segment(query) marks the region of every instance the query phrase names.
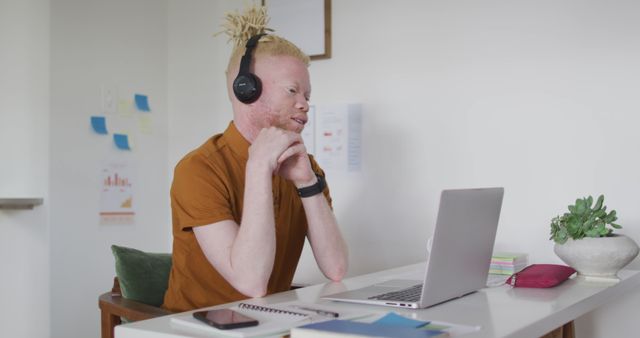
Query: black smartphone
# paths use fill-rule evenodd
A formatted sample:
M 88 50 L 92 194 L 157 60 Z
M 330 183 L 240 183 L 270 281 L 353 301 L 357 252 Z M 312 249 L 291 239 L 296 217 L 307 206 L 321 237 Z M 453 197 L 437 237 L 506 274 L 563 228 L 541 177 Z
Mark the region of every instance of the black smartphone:
M 218 309 L 214 310 L 193 312 L 193 317 L 216 328 L 223 330 L 247 327 L 256 326 L 259 324 L 258 320 L 252 318 L 230 309 Z

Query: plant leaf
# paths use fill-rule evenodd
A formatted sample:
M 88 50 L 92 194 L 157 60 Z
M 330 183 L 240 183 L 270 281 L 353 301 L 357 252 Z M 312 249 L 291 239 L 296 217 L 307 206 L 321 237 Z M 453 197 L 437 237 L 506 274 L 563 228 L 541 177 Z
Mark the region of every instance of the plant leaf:
M 567 234 L 565 229 L 561 227 L 560 231 L 558 231 L 554 237 L 554 240 L 556 243 L 563 244 L 567 241 L 568 237 L 568 234 Z
M 616 215 L 616 211 L 614 210 L 612 210 L 604 219 L 606 223 L 610 223 L 616 220 L 617 219 Z
M 606 211 L 602 210 L 599 210 L 595 211 L 593 215 L 597 218 L 600 218 L 606 216 Z
M 600 237 L 600 231 L 596 228 L 592 228 L 585 232 L 585 235 L 589 237 Z
M 580 218 L 575 217 L 571 217 L 567 222 L 566 226 L 568 233 L 572 235 L 576 235 L 580 232 L 581 226 L 579 219 Z
M 591 228 L 591 227 L 596 220 L 597 219 L 593 216 L 591 216 L 588 220 L 583 223 L 582 228 L 586 230 L 587 229 Z
M 600 195 L 598 198 L 594 207 L 595 210 L 600 210 L 602 207 L 604 200 L 604 195 Z
M 585 212 L 587 208 L 585 199 L 578 199 L 577 198 L 576 203 L 575 213 L 579 215 L 583 215 Z

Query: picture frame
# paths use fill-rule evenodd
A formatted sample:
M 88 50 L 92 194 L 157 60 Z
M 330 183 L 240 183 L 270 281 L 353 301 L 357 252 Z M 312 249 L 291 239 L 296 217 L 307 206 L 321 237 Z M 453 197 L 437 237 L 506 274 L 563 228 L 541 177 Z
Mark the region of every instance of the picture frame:
M 296 45 L 313 60 L 324 59 L 329 59 L 331 56 L 331 0 L 262 0 L 262 5 L 267 7 L 267 12 L 270 18 L 270 20 L 267 26 L 275 30 L 274 33 L 290 41 Z

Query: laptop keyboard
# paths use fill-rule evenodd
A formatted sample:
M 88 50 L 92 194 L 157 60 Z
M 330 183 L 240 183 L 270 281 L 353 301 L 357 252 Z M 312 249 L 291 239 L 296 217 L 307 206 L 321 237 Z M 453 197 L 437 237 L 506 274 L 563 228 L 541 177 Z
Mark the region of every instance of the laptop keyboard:
M 368 299 L 383 300 L 401 301 L 410 302 L 416 302 L 420 300 L 422 289 L 422 284 L 419 284 L 402 290 L 390 292 L 370 297 Z
M 368 299 L 379 300 L 401 301 L 410 302 L 416 302 L 420 300 L 422 289 L 422 284 L 418 284 L 407 288 L 396 291 L 386 293 L 369 297 Z M 509 276 L 501 275 L 497 275 L 489 274 L 487 282 L 487 287 L 493 287 L 503 285 Z

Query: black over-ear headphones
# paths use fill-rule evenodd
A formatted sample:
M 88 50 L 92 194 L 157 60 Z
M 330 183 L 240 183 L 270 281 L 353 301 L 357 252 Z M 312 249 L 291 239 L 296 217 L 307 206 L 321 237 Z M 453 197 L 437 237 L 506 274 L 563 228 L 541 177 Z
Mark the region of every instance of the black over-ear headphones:
M 238 100 L 246 104 L 252 103 L 258 99 L 262 90 L 260 79 L 250 71 L 250 67 L 252 56 L 252 52 L 258 43 L 258 41 L 264 34 L 259 34 L 250 38 L 246 44 L 246 48 L 245 53 L 242 57 L 239 72 L 233 83 L 233 92 Z

